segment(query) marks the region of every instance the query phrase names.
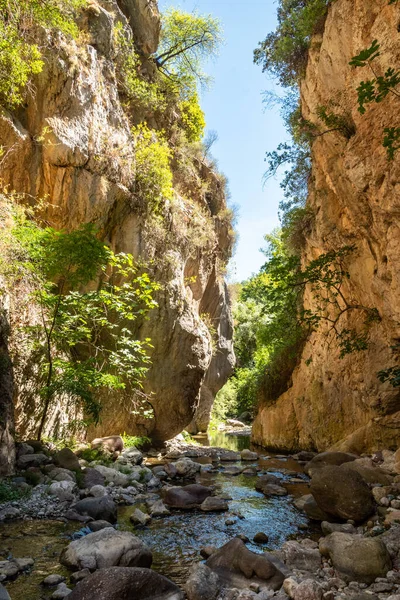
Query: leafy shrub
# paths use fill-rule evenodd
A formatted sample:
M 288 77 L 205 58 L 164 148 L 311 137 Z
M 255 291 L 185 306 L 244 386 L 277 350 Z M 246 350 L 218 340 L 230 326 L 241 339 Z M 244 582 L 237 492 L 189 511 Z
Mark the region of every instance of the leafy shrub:
M 173 195 L 172 183 L 173 183 L 172 173 L 170 165 L 171 157 L 171 151 L 167 143 L 162 139 L 159 133 L 159 137 L 146 126 L 143 124 L 133 128 L 133 133 L 136 146 L 135 158 L 136 164 L 136 178 L 137 190 L 141 196 L 153 210 L 157 210 L 164 199 L 172 199 Z
M 3 503 L 18 500 L 23 497 L 27 497 L 30 493 L 30 489 L 26 489 L 20 488 L 14 484 L 11 480 L 4 479 L 0 481 L 0 503 Z
M 147 446 L 151 443 L 151 439 L 149 437 L 145 436 L 132 436 L 125 433 L 121 436 L 123 440 L 125 448 L 134 447 L 138 449 L 140 449 Z
M 199 142 L 204 135 L 205 123 L 204 113 L 200 107 L 198 96 L 197 94 L 193 94 L 189 99 L 180 103 L 179 108 L 181 113 L 182 127 L 186 135 L 188 142 Z
M 77 36 L 78 29 L 73 19 L 76 11 L 86 4 L 86 0 L 20 0 L 16 1 L 0 0 L 0 103 L 8 108 L 12 108 L 22 103 L 24 98 L 24 90 L 29 84 L 33 76 L 41 72 L 43 67 L 42 50 L 38 45 L 32 32 L 34 27 L 39 25 L 49 29 L 56 29 L 67 35 Z

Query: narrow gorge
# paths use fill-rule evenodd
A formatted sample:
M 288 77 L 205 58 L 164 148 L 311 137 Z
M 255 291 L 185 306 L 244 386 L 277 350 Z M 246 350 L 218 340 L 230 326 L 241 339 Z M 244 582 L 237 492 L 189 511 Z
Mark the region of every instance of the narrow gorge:
M 0 600 L 400 600 L 400 121 L 400 0 L 282 0 L 244 3 L 185 0 L 168 6 L 165 0 L 0 0 Z

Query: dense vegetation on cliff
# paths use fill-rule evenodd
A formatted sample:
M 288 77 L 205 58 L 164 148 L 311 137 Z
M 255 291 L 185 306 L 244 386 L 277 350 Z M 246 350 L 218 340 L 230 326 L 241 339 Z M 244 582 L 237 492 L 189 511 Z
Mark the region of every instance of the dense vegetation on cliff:
M 49 75 L 52 86 L 62 63 L 53 61 L 56 49 L 65 61 L 65 83 L 78 92 L 87 82 L 79 79 L 80 69 L 86 70 L 86 52 L 93 47 L 97 62 L 96 84 L 90 108 L 97 108 L 97 121 L 89 126 L 88 134 L 74 133 L 76 111 L 61 133 L 56 130 L 57 110 L 44 102 L 33 124 L 27 119 L 21 129 L 32 125 L 34 148 L 50 168 L 75 168 L 74 152 L 90 155 L 79 174 L 94 180 L 93 191 L 85 181 L 89 208 L 80 214 L 78 224 L 87 219 L 97 227 L 71 225 L 70 215 L 63 215 L 64 198 L 54 198 L 61 190 L 38 185 L 40 196 L 29 194 L 25 179 L 2 188 L 2 209 L 0 226 L 7 234 L 2 241 L 1 299 L 3 294 L 21 294 L 24 287 L 29 291 L 22 305 L 30 315 L 22 320 L 14 309 L 10 313 L 13 335 L 10 346 L 18 380 L 22 363 L 26 366 L 22 385 L 27 385 L 39 406 L 34 409 L 40 438 L 52 406 L 71 404 L 75 419 L 69 419 L 70 434 L 79 425 L 87 426 L 91 416 L 97 421 L 108 390 L 130 391 L 126 413 L 154 416 L 151 384 L 142 392 L 143 381 L 148 372 L 152 347 L 149 335 L 143 332 L 146 313 L 153 307 L 177 311 L 173 327 L 186 312 L 193 292 L 203 295 L 211 275 L 218 293 L 233 243 L 232 213 L 225 204 L 226 179 L 217 169 L 204 138 L 205 118 L 199 102 L 199 91 L 209 80 L 203 69 L 205 59 L 216 54 L 221 38 L 221 25 L 214 17 L 171 9 L 160 18 L 156 3 L 148 13 L 131 15 L 123 3 L 115 3 L 110 13 L 102 6 L 82 0 L 6 1 L 0 4 L 0 105 L 8 111 L 1 113 L 8 125 L 34 106 L 29 114 L 37 114 L 37 99 Z M 193 335 L 201 339 L 192 362 L 199 362 L 191 390 L 194 402 L 210 357 L 200 355 L 220 339 L 206 305 L 201 314 L 193 314 Z M 111 250 L 127 245 L 114 239 L 114 209 L 121 221 L 133 213 L 141 222 L 139 257 Z M 9 163 L 21 141 L 9 141 L 7 128 L 0 144 L 0 166 L 6 181 L 11 180 Z M 48 156 L 70 144 L 70 154 L 61 161 Z M 15 206 L 25 206 L 24 227 L 15 221 Z M 74 108 L 87 123 L 86 105 L 80 97 Z M 183 262 L 178 290 L 168 289 Z M 135 28 L 154 40 L 143 45 Z M 112 186 L 118 187 L 114 208 L 110 203 Z M 189 396 L 185 424 L 189 424 L 192 408 Z M 58 91 L 53 94 L 52 102 L 62 104 Z M 121 212 L 119 202 L 124 195 L 129 197 Z M 101 109 L 95 104 L 103 93 L 105 100 Z M 157 294 L 163 297 L 162 307 L 152 298 Z M 189 274 L 183 271 L 186 263 L 194 263 Z M 102 192 L 107 196 L 101 215 Z M 132 406 L 132 397 L 145 399 Z M 206 268 L 196 262 L 208 258 Z

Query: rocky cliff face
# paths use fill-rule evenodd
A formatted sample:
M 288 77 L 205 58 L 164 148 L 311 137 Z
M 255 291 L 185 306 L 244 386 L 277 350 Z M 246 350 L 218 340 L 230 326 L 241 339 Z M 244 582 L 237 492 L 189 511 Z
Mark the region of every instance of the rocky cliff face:
M 370 328 L 370 343 L 367 351 L 354 353 L 340 360 L 337 340 L 326 337 L 327 330 L 322 328 L 308 339 L 288 390 L 271 407 L 262 402 L 253 430 L 254 442 L 281 449 L 314 448 L 322 450 L 332 447 L 359 452 L 387 447 L 397 448 L 400 437 L 400 393 L 388 384 L 381 384 L 377 377 L 377 371 L 396 365 L 397 361 L 390 348 L 398 343 L 400 338 L 400 156 L 389 164 L 382 144 L 384 127 L 398 126 L 399 99 L 390 93 L 383 103 L 371 105 L 364 116 L 358 112 L 356 88 L 360 82 L 373 76 L 367 69 L 353 69 L 348 62 L 375 39 L 381 43 L 381 53 L 375 64 L 380 75 L 390 66 L 398 68 L 400 61 L 399 29 L 400 7 L 385 0 L 336 0 L 330 7 L 323 34 L 314 40 L 310 53 L 306 75 L 301 87 L 303 117 L 320 126 L 317 116 L 318 106 L 333 106 L 334 110 L 355 122 L 355 135 L 348 139 L 336 131 L 317 137 L 313 145 L 313 176 L 308 205 L 315 218 L 302 257 L 304 264 L 326 252 L 347 245 L 355 245 L 356 249 L 348 258 L 349 279 L 344 291 L 349 301 L 378 309 L 381 320 Z M 350 311 L 342 324 L 350 329 L 360 327 L 360 314 Z M 313 308 L 313 297 L 306 291 L 306 307 Z M 313 361 L 307 366 L 305 361 L 311 356 Z
M 160 31 L 160 19 L 156 2 L 139 0 L 91 2 L 80 20 L 80 26 L 89 43 L 84 45 L 58 38 L 54 40 L 53 50 L 46 55 L 45 68 L 35 81 L 35 93 L 29 96 L 26 106 L 13 114 L 3 112 L 0 117 L 0 144 L 7 150 L 0 166 L 0 177 L 6 185 L 34 203 L 43 198 L 42 216 L 53 226 L 69 230 L 85 222 L 92 222 L 97 225 L 104 240 L 117 252 L 128 252 L 149 263 L 153 279 L 162 284 L 157 298 L 158 306 L 142 326 L 139 335 L 153 339 L 152 365 L 144 386 L 155 412 L 155 419 L 140 421 L 134 414 L 131 394 L 105 397 L 101 424 L 89 433 L 95 435 L 128 432 L 148 433 L 161 440 L 174 436 L 190 423 L 202 399 L 201 391 L 206 378 L 208 388 L 217 389 L 229 376 L 234 361 L 231 316 L 222 273 L 231 251 L 232 236 L 226 221 L 226 205 L 224 193 L 218 177 L 200 160 L 195 164 L 196 176 L 204 185 L 205 192 L 188 202 L 178 193 L 185 183 L 180 173 L 174 172 L 176 191 L 174 200 L 166 203 L 161 216 L 144 211 L 142 199 L 135 193 L 134 148 L 129 119 L 121 103 L 116 77 L 113 26 L 118 22 L 131 29 L 138 49 L 144 57 L 156 50 Z M 33 433 L 38 400 L 23 388 L 17 388 L 17 428 L 25 435 Z M 51 419 L 53 431 L 56 424 L 59 432 L 70 417 L 61 400 Z M 213 358 L 213 344 L 217 346 L 218 366 Z M 206 326 L 213 322 L 212 332 Z M 215 330 L 216 340 L 210 334 Z

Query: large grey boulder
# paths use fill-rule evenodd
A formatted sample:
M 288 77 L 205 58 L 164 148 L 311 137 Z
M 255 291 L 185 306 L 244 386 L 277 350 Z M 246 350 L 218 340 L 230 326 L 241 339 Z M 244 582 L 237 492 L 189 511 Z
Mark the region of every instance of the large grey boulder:
M 83 499 L 77 502 L 72 508 L 80 515 L 86 515 L 93 518 L 95 520 L 104 520 L 115 524 L 117 520 L 117 507 L 114 501 L 108 496 L 103 496 L 101 497 L 92 497 Z
M 77 487 L 75 482 L 66 480 L 64 481 L 56 481 L 52 483 L 49 487 L 48 491 L 50 495 L 54 495 L 61 501 L 73 501 L 75 498 L 74 491 L 77 491 Z
M 285 577 L 265 555 L 256 554 L 247 549 L 243 541 L 238 538 L 234 538 L 210 556 L 206 563 L 209 568 L 216 572 L 223 583 L 231 587 L 243 588 L 249 586 L 249 580 L 259 584 L 261 588 L 266 588 L 278 590 L 281 586 Z
M 97 471 L 103 476 L 106 483 L 113 483 L 118 486 L 125 486 L 129 485 L 130 480 L 129 476 L 121 472 L 116 469 L 102 465 L 97 465 L 93 468 Z
M 40 467 L 50 462 L 50 459 L 46 455 L 39 453 L 35 454 L 28 454 L 20 456 L 17 461 L 17 467 L 22 470 L 31 467 Z
M 217 598 L 220 588 L 219 576 L 203 563 L 195 563 L 192 567 L 189 573 L 189 576 L 185 585 L 185 589 L 188 600 L 214 600 Z
M 212 492 L 211 488 L 197 484 L 185 486 L 182 487 L 176 486 L 164 490 L 164 503 L 168 506 L 181 509 L 190 509 L 195 508 L 202 504 L 207 497 L 211 496 Z
M 373 583 L 377 577 L 385 577 L 392 565 L 390 556 L 384 543 L 378 537 L 370 538 L 365 538 L 360 535 L 355 535 L 339 532 L 335 532 L 320 541 L 319 548 L 322 555 L 330 558 L 335 569 L 340 572 L 341 576 L 349 581 L 357 581 L 369 584 Z
M 109 527 L 90 534 L 80 539 L 73 541 L 69 545 L 62 553 L 59 561 L 64 565 L 74 570 L 81 570 L 86 568 L 92 571 L 99 569 L 115 566 L 134 567 L 143 567 L 150 568 L 152 561 L 152 556 L 151 552 L 140 539 L 129 532 L 121 531 L 117 531 L 113 528 Z
M 54 461 L 56 465 L 64 469 L 72 471 L 79 471 L 81 467 L 80 466 L 79 461 L 76 455 L 68 448 L 64 448 L 56 453 L 54 457 Z
M 125 449 L 124 449 L 120 455 L 117 459 L 117 463 L 126 464 L 138 465 L 143 462 L 143 454 L 135 447 L 130 447 Z
M 113 454 L 122 452 L 124 448 L 124 444 L 121 436 L 117 435 L 108 436 L 94 439 L 91 443 L 91 448 L 101 450 Z
M 359 456 L 348 453 L 336 451 L 332 452 L 324 452 L 317 455 L 312 458 L 306 465 L 304 469 L 307 474 L 311 476 L 319 469 L 328 466 L 339 466 L 342 464 L 353 461 L 359 458 Z
M 183 592 L 173 583 L 166 578 L 152 570 L 145 568 L 112 567 L 99 570 L 85 578 L 80 582 L 69 596 L 69 600 L 174 600 L 183 600 L 184 596 Z
M 374 511 L 374 503 L 372 494 L 368 486 L 360 474 L 355 471 L 346 469 L 336 466 L 329 466 L 318 469 L 313 472 L 310 488 L 313 496 L 319 508 L 326 513 L 333 517 L 345 520 L 351 519 L 357 522 L 361 522 L 370 516 Z
M 176 473 L 178 477 L 186 478 L 190 478 L 195 477 L 198 472 L 199 472 L 201 467 L 200 463 L 196 463 L 189 458 L 185 457 L 174 463 L 176 469 Z

